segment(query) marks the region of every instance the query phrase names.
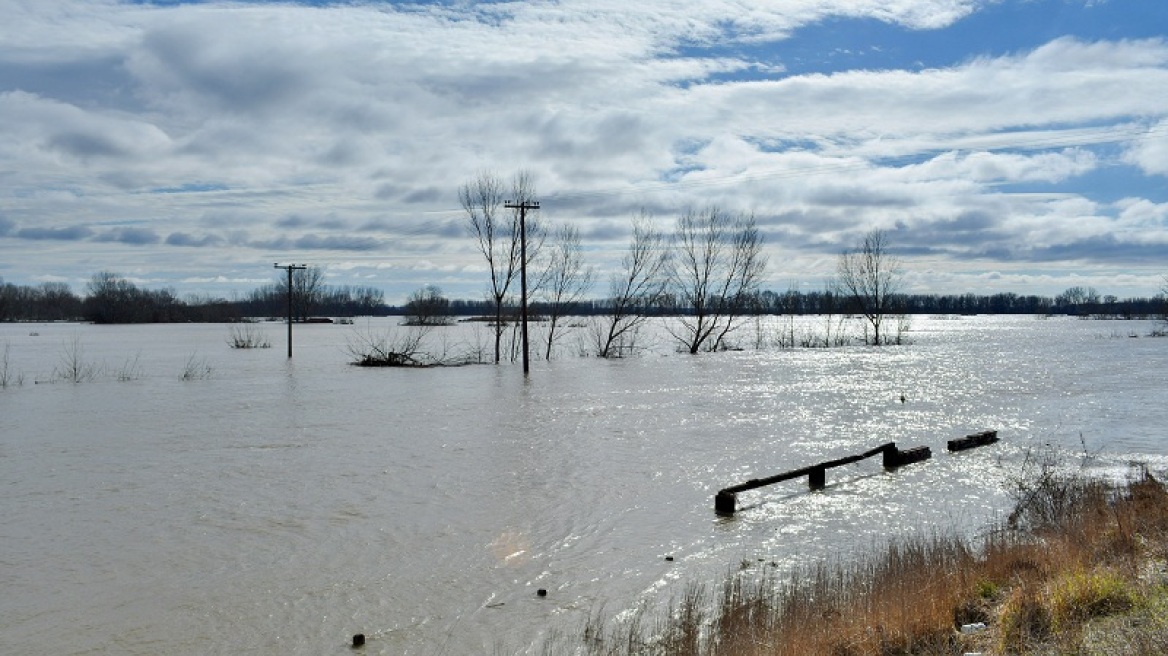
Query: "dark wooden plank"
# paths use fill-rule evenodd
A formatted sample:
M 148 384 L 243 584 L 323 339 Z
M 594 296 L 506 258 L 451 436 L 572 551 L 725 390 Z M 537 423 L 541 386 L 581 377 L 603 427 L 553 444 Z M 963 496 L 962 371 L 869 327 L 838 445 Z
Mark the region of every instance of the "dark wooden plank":
M 961 451 L 988 445 L 995 443 L 999 440 L 996 429 L 979 433 L 973 434 L 960 438 L 947 441 L 947 450 L 951 452 Z

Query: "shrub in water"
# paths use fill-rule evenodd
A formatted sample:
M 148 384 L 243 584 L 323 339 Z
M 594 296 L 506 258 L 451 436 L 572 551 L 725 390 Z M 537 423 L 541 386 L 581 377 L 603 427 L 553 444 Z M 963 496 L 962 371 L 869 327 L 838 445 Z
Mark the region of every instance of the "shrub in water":
M 231 325 L 228 341 L 231 348 L 239 349 L 270 348 L 271 344 L 270 340 L 264 331 L 251 324 Z

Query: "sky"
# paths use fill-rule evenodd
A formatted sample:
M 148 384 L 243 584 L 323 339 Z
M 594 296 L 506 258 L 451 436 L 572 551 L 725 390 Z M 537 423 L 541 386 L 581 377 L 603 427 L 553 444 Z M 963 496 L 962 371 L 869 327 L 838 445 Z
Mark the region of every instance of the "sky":
M 822 290 L 842 253 L 873 229 L 884 229 L 911 293 L 1055 294 L 1075 285 L 1122 297 L 1156 295 L 1168 275 L 1168 3 L 1161 0 L 581 0 L 495 2 L 261 1 L 0 0 L 0 279 L 21 285 L 66 282 L 79 294 L 95 272 L 114 271 L 147 288 L 230 298 L 276 280 L 275 262 L 321 266 L 328 284 L 377 287 L 395 304 L 428 283 L 456 298 L 482 298 L 487 273 L 458 200 L 458 187 L 481 174 L 533 175 L 545 224 L 577 226 L 602 297 L 629 239 L 633 216 L 646 211 L 665 232 L 684 211 L 711 208 L 753 215 L 766 241 L 766 289 Z

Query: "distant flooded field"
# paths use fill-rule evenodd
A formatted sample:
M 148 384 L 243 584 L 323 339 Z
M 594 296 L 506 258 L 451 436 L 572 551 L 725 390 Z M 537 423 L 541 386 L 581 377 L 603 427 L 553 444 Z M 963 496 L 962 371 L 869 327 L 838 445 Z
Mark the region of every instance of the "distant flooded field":
M 692 581 L 716 581 L 741 563 L 779 567 L 847 553 L 904 532 L 951 528 L 975 531 L 1010 505 L 1005 487 L 1030 449 L 1056 448 L 1073 464 L 1122 473 L 1133 460 L 1168 470 L 1168 407 L 1163 389 L 1168 339 L 1147 338 L 1155 323 L 1024 317 L 914 318 L 908 344 L 881 348 L 777 349 L 772 335 L 791 327 L 781 318 L 742 328 L 739 352 L 678 355 L 662 335 L 645 338 L 643 355 L 613 361 L 579 356 L 583 334 L 570 336 L 550 363 L 536 357 L 526 382 L 518 364 L 412 369 L 351 367 L 353 336 L 394 330 L 389 319 L 294 327 L 294 359 L 287 359 L 283 324 L 254 324 L 270 338 L 270 349 L 231 349 L 225 325 L 0 324 L 0 584 L 0 653 L 347 654 L 352 634 L 365 633 L 368 654 L 526 653 L 552 634 L 573 635 L 591 612 L 619 619 L 643 604 L 656 607 Z M 724 486 L 868 449 L 886 441 L 933 447 L 933 459 L 885 473 L 877 459 L 830 471 L 824 492 L 809 493 L 801 479 L 745 493 L 733 519 L 715 516 L 712 495 Z M 432 350 L 483 349 L 489 338 L 485 326 L 458 325 L 427 335 Z M 945 440 L 987 429 L 999 430 L 1001 443 L 959 454 L 945 453 Z

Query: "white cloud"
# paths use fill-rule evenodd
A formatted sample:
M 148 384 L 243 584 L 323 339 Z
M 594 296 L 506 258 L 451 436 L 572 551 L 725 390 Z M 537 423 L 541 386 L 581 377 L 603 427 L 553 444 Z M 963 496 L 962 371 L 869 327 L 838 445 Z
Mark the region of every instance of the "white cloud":
M 458 230 L 457 186 L 480 169 L 533 171 L 543 192 L 564 202 L 544 209 L 549 219 L 574 221 L 598 239 L 597 252 L 613 253 L 628 215 L 640 207 L 657 208 L 665 225 L 670 211 L 715 202 L 755 213 L 776 238 L 771 250 L 817 276 L 830 274 L 830 255 L 868 226 L 907 226 L 905 241 L 943 257 L 992 252 L 1011 257 L 1110 235 L 1146 242 L 1160 239 L 1168 228 L 1148 219 L 1140 198 L 1121 208 L 1080 196 L 1003 194 L 1011 185 L 1064 185 L 1113 163 L 1094 146 L 1112 142 L 1128 146 L 1122 159 L 1149 174 L 1168 175 L 1168 45 L 1162 40 L 1083 41 L 1061 37 L 1028 51 L 993 58 L 975 53 L 957 66 L 922 70 L 854 70 L 829 74 L 789 75 L 779 59 L 763 62 L 732 54 L 734 47 L 770 43 L 829 17 L 867 17 L 916 30 L 943 28 L 983 6 L 975 0 L 794 0 L 790 2 L 523 2 L 463 6 L 337 5 L 317 8 L 280 4 L 213 3 L 163 7 L 71 0 L 50 3 L 0 2 L 0 146 L 0 216 L 16 227 L 0 238 L 0 252 L 12 267 L 34 268 L 13 235 L 32 227 L 74 237 L 85 253 L 58 242 L 51 276 L 93 268 L 98 256 L 166 269 L 180 248 L 185 269 L 228 267 L 230 272 L 183 273 L 187 280 L 248 280 L 250 268 L 306 250 L 340 271 L 347 267 L 431 270 L 437 275 L 480 267 Z M 135 233 L 100 226 L 115 221 L 143 222 Z M 748 71 L 765 79 L 734 82 L 734 75 Z
M 908 171 L 914 172 L 924 180 L 943 180 L 962 179 L 981 184 L 992 184 L 1002 182 L 1056 182 L 1091 171 L 1097 164 L 1097 158 L 1092 152 L 1079 149 L 1067 149 L 1060 152 L 1031 154 L 1003 153 L 980 151 L 968 153 L 957 151 L 948 152 L 919 165 L 907 167 Z
M 1146 173 L 1152 175 L 1168 176 L 1168 121 L 1162 120 L 1142 134 L 1136 136 L 1133 140 L 1130 148 L 1125 155 L 1124 160 L 1137 166 Z

